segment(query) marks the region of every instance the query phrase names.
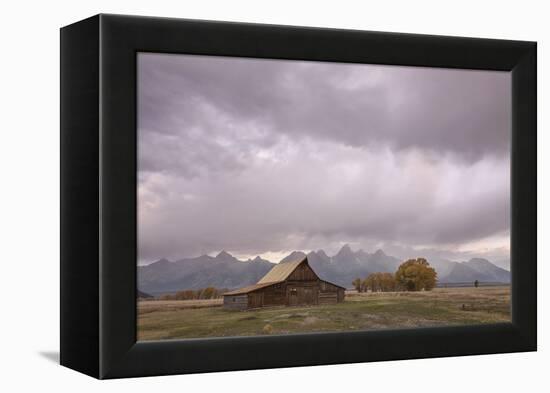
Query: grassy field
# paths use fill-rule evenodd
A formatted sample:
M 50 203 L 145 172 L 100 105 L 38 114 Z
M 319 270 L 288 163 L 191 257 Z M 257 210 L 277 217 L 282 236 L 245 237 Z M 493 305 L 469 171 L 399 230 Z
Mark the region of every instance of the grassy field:
M 481 287 L 479 288 L 437 288 L 429 292 L 347 293 L 345 302 L 332 305 L 301 307 L 281 307 L 242 311 L 225 310 L 221 305 L 221 299 L 192 301 L 138 301 L 138 340 L 176 339 L 206 337 L 241 336 L 313 332 L 386 329 L 438 326 L 510 322 L 510 287 Z

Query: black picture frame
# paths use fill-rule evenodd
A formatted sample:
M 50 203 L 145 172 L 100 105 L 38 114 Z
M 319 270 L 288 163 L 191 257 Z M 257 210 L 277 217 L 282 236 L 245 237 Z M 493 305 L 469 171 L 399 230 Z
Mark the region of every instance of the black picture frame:
M 406 359 L 529 351 L 537 349 L 536 159 L 536 42 L 372 32 L 112 15 L 101 14 L 62 28 L 61 33 L 61 364 L 97 378 L 111 378 Z M 195 339 L 136 343 L 136 52 L 156 52 L 344 62 L 496 70 L 512 72 L 511 230 L 512 322 L 506 324 L 379 331 L 299 334 L 282 336 Z

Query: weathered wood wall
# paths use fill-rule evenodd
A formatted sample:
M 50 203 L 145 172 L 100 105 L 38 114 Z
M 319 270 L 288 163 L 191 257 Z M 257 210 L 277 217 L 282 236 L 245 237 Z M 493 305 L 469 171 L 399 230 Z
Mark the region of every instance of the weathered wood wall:
M 241 294 L 239 295 L 232 295 L 224 296 L 224 307 L 230 309 L 244 309 L 248 308 L 248 295 L 246 294 Z
M 320 280 L 320 285 L 319 304 L 327 304 L 341 302 L 343 301 L 344 289 L 325 281 Z
M 265 306 L 286 305 L 286 286 L 284 283 L 280 283 L 264 288 L 263 291 L 264 295 L 263 304 Z
M 256 308 L 263 307 L 264 305 L 264 291 L 260 290 L 254 292 L 250 292 L 248 295 L 248 308 Z
M 343 302 L 345 298 L 345 289 L 341 288 L 338 288 L 338 302 Z
M 291 306 L 296 305 L 313 305 L 318 304 L 319 282 L 316 278 L 314 281 L 290 281 L 286 283 L 286 304 Z
M 304 263 L 299 266 L 288 276 L 287 281 L 317 281 L 318 279 L 317 275 L 313 271 L 310 266 Z

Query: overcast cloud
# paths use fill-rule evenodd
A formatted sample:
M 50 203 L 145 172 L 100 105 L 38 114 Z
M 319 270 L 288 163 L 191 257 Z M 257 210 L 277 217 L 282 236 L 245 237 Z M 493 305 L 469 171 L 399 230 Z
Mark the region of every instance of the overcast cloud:
M 510 162 L 510 74 L 502 72 L 441 69 L 159 54 L 138 55 L 139 212 L 139 259 L 142 264 L 163 257 L 174 259 L 226 250 L 240 256 L 279 255 L 295 250 L 325 249 L 329 254 L 345 243 L 370 251 L 377 247 L 405 250 L 429 248 L 449 257 L 477 254 L 506 260 L 509 252 Z

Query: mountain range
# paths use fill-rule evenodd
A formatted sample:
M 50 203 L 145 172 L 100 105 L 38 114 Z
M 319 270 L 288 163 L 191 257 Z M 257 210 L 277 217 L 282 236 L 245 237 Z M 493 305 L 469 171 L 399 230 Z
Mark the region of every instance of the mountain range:
M 140 291 L 155 295 L 187 289 L 197 289 L 209 286 L 232 289 L 254 284 L 276 264 L 259 257 L 241 261 L 224 250 L 214 257 L 206 255 L 171 262 L 164 258 L 145 266 L 138 266 L 138 287 Z M 351 287 L 352 280 L 357 277 L 363 278 L 373 272 L 395 272 L 402 261 L 401 259 L 387 255 L 381 249 L 371 254 L 363 250 L 354 251 L 346 244 L 334 256 L 329 256 L 322 250 L 312 251 L 307 254 L 300 251 L 294 251 L 279 262 L 283 263 L 306 255 L 310 264 L 317 274 L 323 279 L 345 287 Z M 457 262 L 443 259 L 429 260 L 430 265 L 436 269 L 439 283 L 459 283 L 472 281 L 510 283 L 510 272 L 482 258 L 473 258 L 465 262 Z

